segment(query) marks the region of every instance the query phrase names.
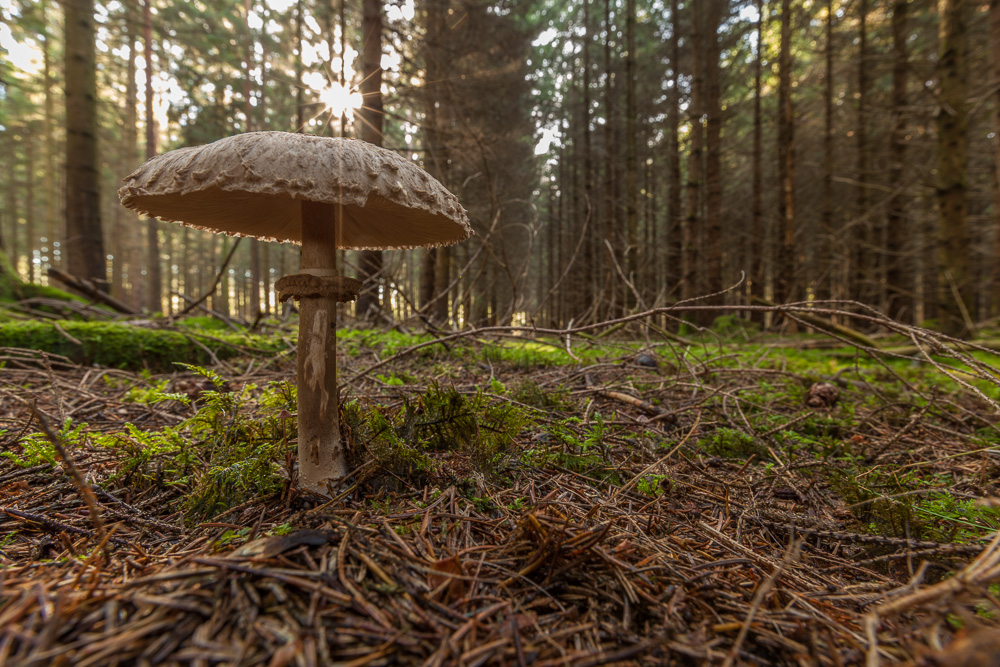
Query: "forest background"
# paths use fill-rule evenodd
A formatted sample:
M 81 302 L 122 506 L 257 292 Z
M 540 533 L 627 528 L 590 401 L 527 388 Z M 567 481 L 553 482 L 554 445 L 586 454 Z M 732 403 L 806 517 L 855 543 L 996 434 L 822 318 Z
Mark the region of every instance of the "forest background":
M 881 308 L 894 318 L 958 333 L 996 315 L 1000 306 L 1000 4 L 957 0 L 703 0 L 498 0 L 363 1 L 269 0 L 170 2 L 7 0 L 0 5 L 0 163 L 0 249 L 21 279 L 46 283 L 50 266 L 95 282 L 136 311 L 173 313 L 210 288 L 235 241 L 203 232 L 137 218 L 117 203 L 119 181 L 150 155 L 256 129 L 358 137 L 379 118 L 383 145 L 417 161 L 460 197 L 478 235 L 455 248 L 388 252 L 373 259 L 346 252 L 344 265 L 367 280 L 382 319 L 404 320 L 415 315 L 441 327 L 523 322 L 562 327 L 713 294 L 701 303 L 738 304 L 758 297 L 778 301 L 855 300 Z M 235 250 L 208 305 L 223 316 L 251 321 L 276 309 L 271 284 L 298 264 L 298 247 L 244 240 Z M 691 319 L 707 325 L 712 313 L 699 312 Z

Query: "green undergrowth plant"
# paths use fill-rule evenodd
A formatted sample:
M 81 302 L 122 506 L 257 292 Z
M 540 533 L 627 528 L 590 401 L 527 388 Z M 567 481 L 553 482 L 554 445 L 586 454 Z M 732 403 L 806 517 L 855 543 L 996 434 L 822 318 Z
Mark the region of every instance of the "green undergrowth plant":
M 240 391 L 223 391 L 225 381 L 212 371 L 190 365 L 190 370 L 208 379 L 216 390 L 203 392 L 200 399 L 202 406 L 195 415 L 184 423 L 186 435 L 198 442 L 201 471 L 184 503 L 187 512 L 194 519 L 210 517 L 252 498 L 280 491 L 288 481 L 289 441 L 295 437 L 295 424 L 291 414 L 295 409 L 296 399 L 294 387 L 289 382 L 272 382 L 252 400 L 253 386 L 244 386 Z
M 547 423 L 543 428 L 543 434 L 536 440 L 541 446 L 527 452 L 527 461 L 538 468 L 552 465 L 579 473 L 585 477 L 615 485 L 621 484 L 620 476 L 615 466 L 606 440 L 611 428 L 600 413 L 594 413 L 590 422 L 586 423 L 578 417 L 571 417 Z
M 150 404 L 171 401 L 198 408 L 194 414 L 178 424 L 154 429 L 143 429 L 129 422 L 118 432 L 101 432 L 67 419 L 57 433 L 65 447 L 72 451 L 83 446 L 106 451 L 101 457 L 116 463 L 102 468 L 106 473 L 96 481 L 109 490 L 127 488 L 139 493 L 151 488 L 180 491 L 180 506 L 189 522 L 204 520 L 255 497 L 280 491 L 288 481 L 292 449 L 289 443 L 295 439 L 295 387 L 287 382 L 272 382 L 261 389 L 249 383 L 236 391 L 229 391 L 225 380 L 212 370 L 192 365 L 182 365 L 190 372 L 207 380 L 211 388 L 201 392 L 195 405 L 187 395 L 166 393 L 162 381 L 137 390 L 133 400 Z M 50 441 L 42 433 L 32 433 L 23 438 L 10 450 L 0 455 L 23 467 L 56 463 L 56 452 Z
M 438 455 L 460 456 L 471 470 L 487 478 L 497 478 L 506 470 L 515 453 L 515 439 L 532 420 L 527 413 L 511 403 L 490 397 L 481 392 L 470 395 L 462 394 L 454 388 L 432 384 L 423 394 L 405 401 L 401 408 L 394 409 L 352 401 L 342 407 L 343 422 L 355 444 L 374 462 L 374 476 L 382 480 L 393 478 L 415 484 L 422 483 L 441 468 Z M 451 466 L 462 465 L 450 460 Z

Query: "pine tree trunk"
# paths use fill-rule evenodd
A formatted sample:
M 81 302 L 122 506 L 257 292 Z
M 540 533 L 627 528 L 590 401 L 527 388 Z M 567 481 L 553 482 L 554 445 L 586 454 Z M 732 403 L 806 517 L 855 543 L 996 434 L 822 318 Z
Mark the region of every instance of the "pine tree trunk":
M 126 17 L 124 28 L 128 43 L 128 59 L 124 126 L 123 130 L 125 142 L 124 150 L 127 169 L 126 173 L 138 166 L 139 159 L 138 142 L 138 118 L 137 103 L 138 93 L 136 81 L 136 63 L 137 52 L 135 45 L 139 37 L 137 27 L 140 23 L 138 8 L 135 2 L 126 3 Z M 143 245 L 143 235 L 137 232 L 140 228 L 138 216 L 123 207 L 118 207 L 125 211 L 125 221 L 134 231 L 128 235 L 127 255 L 129 303 L 138 312 L 146 303 L 147 282 L 141 276 Z
M 100 213 L 98 156 L 97 151 L 97 98 L 94 0 L 77 0 L 65 4 L 65 67 L 66 89 L 66 186 L 67 270 L 76 277 L 92 281 L 103 290 L 107 285 L 107 272 Z
M 857 195 L 855 215 L 856 230 L 850 235 L 854 242 L 854 287 L 852 297 L 867 303 L 871 301 L 873 284 L 877 282 L 877 272 L 874 265 L 872 220 L 869 215 L 868 188 L 869 161 L 867 135 L 868 116 L 867 112 L 869 80 L 869 65 L 867 20 L 868 16 L 868 0 L 858 0 L 858 41 L 859 47 L 857 68 L 857 121 L 855 130 L 856 144 L 856 165 Z
M 18 142 L 13 126 L 7 126 L 3 132 L 7 172 L 7 190 L 2 213 L 3 217 L 0 226 L 0 249 L 3 249 L 8 258 L 9 263 L 18 281 L 20 280 L 17 267 L 18 257 L 18 240 L 19 200 L 17 170 L 17 157 L 16 146 Z M 7 228 L 4 234 L 3 228 L 5 223 Z
M 833 82 L 834 74 L 834 16 L 833 0 L 826 0 L 825 41 L 824 56 L 825 66 L 823 95 L 824 111 L 823 159 L 822 164 L 822 196 L 820 242 L 817 251 L 816 296 L 818 300 L 830 299 L 831 293 L 832 273 L 835 269 L 832 260 L 832 249 L 834 244 L 833 223 L 834 202 L 833 197 L 834 149 L 833 123 L 834 119 Z
M 45 233 L 47 238 L 49 265 L 56 266 L 56 250 L 64 236 L 60 231 L 61 226 L 59 221 L 58 208 L 60 198 L 56 188 L 56 150 L 54 133 L 55 127 L 54 107 L 55 103 L 55 85 L 52 73 L 53 68 L 51 43 L 52 39 L 47 26 L 43 46 L 43 74 L 45 157 L 44 189 L 45 193 Z M 48 16 L 51 9 L 47 1 L 42 4 L 42 14 Z
M 775 285 L 775 300 L 779 303 L 791 301 L 798 297 L 796 250 L 795 180 L 794 114 L 791 92 L 791 29 L 792 15 L 791 0 L 782 0 L 780 22 L 779 70 L 778 167 L 779 190 L 778 217 L 781 229 Z
M 35 136 L 37 132 L 37 121 L 31 121 L 28 125 L 22 142 L 25 150 L 25 230 L 25 253 L 27 261 L 27 280 L 34 283 L 40 279 L 34 260 L 35 249 L 37 245 L 35 209 Z
M 606 35 L 604 42 L 604 65 L 605 77 L 603 98 L 605 117 L 603 136 L 605 153 L 604 178 L 604 238 L 611 250 L 606 247 L 602 249 L 603 265 L 603 296 L 605 304 L 608 309 L 606 315 L 613 317 L 618 315 L 618 301 L 615 289 L 618 284 L 612 251 L 617 248 L 616 237 L 617 222 L 616 217 L 614 178 L 617 157 L 612 132 L 614 91 L 611 54 L 611 35 L 613 28 L 611 21 L 611 0 L 604 0 L 604 19 Z
M 683 252 L 681 232 L 684 225 L 682 209 L 682 194 L 681 152 L 679 136 L 680 108 L 679 76 L 680 72 L 680 50 L 679 29 L 680 25 L 678 0 L 671 0 L 671 29 L 669 41 L 671 76 L 671 83 L 668 95 L 667 118 L 667 140 L 666 144 L 669 179 L 667 198 L 667 224 L 666 235 L 668 246 L 664 279 L 667 291 L 675 291 L 682 279 L 681 265 Z
M 702 60 L 704 37 L 701 3 L 695 2 L 691 7 L 693 25 L 689 51 L 692 65 L 691 93 L 688 108 L 689 121 L 691 125 L 686 187 L 687 205 L 682 231 L 682 259 L 681 298 L 686 300 L 701 294 L 701 285 L 698 265 L 700 252 L 698 231 L 701 223 L 700 209 L 703 167 L 703 145 L 704 137 L 702 119 L 704 103 L 703 98 L 704 78 Z
M 965 318 L 971 305 L 968 265 L 970 257 L 967 221 L 966 183 L 967 163 L 967 130 L 966 109 L 968 66 L 966 58 L 967 43 L 966 24 L 966 0 L 939 0 L 939 53 L 938 68 L 941 111 L 937 114 L 938 138 L 937 159 L 940 263 L 938 313 L 942 330 L 955 336 L 966 330 Z
M 637 139 L 638 130 L 636 92 L 636 64 L 635 60 L 636 44 L 636 0 L 626 0 L 626 42 L 627 50 L 625 62 L 626 104 L 626 156 L 625 165 L 627 253 L 624 268 L 630 281 L 636 284 L 641 284 L 637 277 L 637 271 L 641 254 L 638 230 L 638 210 Z M 634 307 L 635 299 L 631 291 L 625 288 L 623 306 Z
M 994 95 L 994 136 L 993 140 L 994 158 L 994 219 L 993 226 L 994 242 L 992 262 L 993 266 L 992 297 L 994 316 L 1000 313 L 1000 88 Z M 992 53 L 993 82 L 1000 82 L 1000 0 L 990 0 L 989 11 L 990 37 L 990 45 Z
M 425 0 L 426 33 L 424 43 L 424 54 L 426 66 L 426 78 L 423 101 L 425 111 L 424 138 L 426 151 L 425 166 L 428 172 L 448 187 L 449 149 L 445 134 L 446 121 L 444 115 L 448 105 L 446 92 L 448 84 L 447 23 L 450 0 Z M 450 295 L 445 293 L 449 283 L 450 269 L 450 256 L 446 248 L 426 249 L 423 260 L 421 288 L 427 298 L 421 301 L 423 306 L 435 299 L 428 315 L 439 325 L 448 322 Z
M 304 9 L 302 0 L 297 0 L 296 4 L 295 19 L 295 50 L 294 73 L 295 78 L 294 85 L 295 111 L 294 121 L 295 125 L 293 132 L 303 133 L 305 122 L 305 113 L 303 97 L 304 85 L 302 81 L 303 73 L 303 37 Z
M 764 0 L 756 0 L 758 19 L 756 27 L 756 49 L 754 67 L 754 89 L 752 159 L 751 230 L 749 276 L 751 296 L 766 297 L 766 269 L 764 261 L 764 253 L 766 232 L 764 228 L 763 207 L 763 172 L 762 109 L 761 101 L 762 91 L 763 31 L 766 7 Z M 764 320 L 762 315 L 754 319 Z
M 581 252 L 582 257 L 578 257 L 576 271 L 577 277 L 575 281 L 578 297 L 575 301 L 575 308 L 571 315 L 579 322 L 585 314 L 590 313 L 589 318 L 593 319 L 596 313 L 594 312 L 596 293 L 593 288 L 594 269 L 595 265 L 594 242 L 598 237 L 596 222 L 594 218 L 594 182 L 591 133 L 591 97 L 590 93 L 591 81 L 590 49 L 592 38 L 590 22 L 590 0 L 583 0 L 583 13 L 584 31 L 582 47 L 582 104 L 581 108 L 582 160 L 584 196 L 583 201 L 583 217 L 580 232 L 585 239 Z
M 886 313 L 894 319 L 912 318 L 912 289 L 908 283 L 907 260 L 904 254 L 907 231 L 905 227 L 906 213 L 906 198 L 902 188 L 906 153 L 906 123 L 908 54 L 907 49 L 907 13 L 909 0 L 894 0 L 892 10 L 893 58 L 893 72 L 891 101 L 893 112 L 893 120 L 890 138 L 890 158 L 888 174 L 890 187 L 895 188 L 887 203 L 886 234 Z
M 360 113 L 361 139 L 378 146 L 382 146 L 383 121 L 381 56 L 382 58 L 382 6 L 379 0 L 363 0 L 362 34 L 363 42 L 361 64 L 363 107 Z M 364 250 L 360 255 L 358 277 L 364 284 L 357 301 L 356 312 L 360 319 L 374 320 L 381 309 L 379 290 L 382 280 L 383 257 L 381 250 Z
M 706 290 L 710 293 L 719 292 L 723 286 L 723 264 L 726 258 L 723 249 L 721 158 L 722 100 L 720 61 L 721 47 L 718 36 L 718 29 L 722 20 L 728 16 L 728 0 L 707 0 L 706 25 L 704 29 L 706 141 L 705 178 L 706 230 Z
M 143 27 L 145 74 L 145 154 L 147 160 L 156 154 L 156 135 L 153 115 L 152 60 L 152 23 L 151 4 L 153 0 L 145 0 L 143 4 Z M 159 222 L 152 218 L 147 221 L 147 257 L 146 266 L 147 270 L 146 307 L 152 313 L 160 312 L 163 308 L 163 288 L 162 265 L 160 255 Z

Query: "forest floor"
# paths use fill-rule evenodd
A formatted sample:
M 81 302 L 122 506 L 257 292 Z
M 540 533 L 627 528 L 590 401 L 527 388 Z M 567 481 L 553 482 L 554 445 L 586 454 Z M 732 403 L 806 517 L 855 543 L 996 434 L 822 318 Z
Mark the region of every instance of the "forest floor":
M 240 355 L 162 375 L 83 365 L 35 350 L 0 348 L 0 665 L 993 665 L 998 654 L 1000 433 L 996 397 L 1000 395 L 987 350 L 968 350 L 958 361 L 900 350 L 895 355 L 872 355 L 819 335 L 772 338 L 739 327 L 705 333 L 686 342 L 636 334 L 637 342 L 583 338 L 532 340 L 484 333 L 433 344 L 430 336 L 343 329 L 339 337 L 339 373 L 343 385 L 342 430 L 357 466 L 353 483 L 340 497 L 324 504 L 294 488 L 294 356 L 290 351 Z M 955 343 L 928 335 L 913 339 L 944 355 L 957 356 Z

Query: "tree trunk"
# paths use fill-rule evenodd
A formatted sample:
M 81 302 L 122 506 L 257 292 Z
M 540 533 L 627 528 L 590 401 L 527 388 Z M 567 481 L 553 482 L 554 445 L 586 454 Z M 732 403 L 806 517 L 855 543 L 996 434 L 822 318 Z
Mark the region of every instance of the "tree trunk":
M 817 299 L 822 300 L 831 298 L 832 271 L 835 269 L 832 261 L 832 251 L 834 243 L 833 224 L 834 201 L 833 196 L 834 150 L 833 122 L 834 118 L 833 83 L 834 71 L 834 15 L 833 0 L 826 0 L 825 41 L 824 55 L 825 67 L 823 96 L 824 106 L 824 123 L 822 177 L 822 198 L 820 240 L 817 250 L 816 295 Z
M 939 52 L 938 69 L 941 111 L 937 114 L 938 136 L 937 156 L 940 266 L 939 277 L 939 306 L 938 311 L 941 329 L 956 336 L 966 330 L 966 320 L 971 301 L 968 266 L 969 262 L 969 245 L 966 215 L 967 134 L 966 107 L 968 66 L 966 58 L 967 38 L 965 22 L 966 0 L 939 0 Z
M 1000 88 L 994 96 L 994 137 L 993 141 L 994 157 L 994 213 L 993 232 L 994 236 L 992 297 L 993 303 L 993 315 L 1000 313 Z M 989 10 L 990 40 L 992 55 L 993 81 L 1000 82 L 1000 0 L 990 0 Z
M 146 0 L 143 4 L 143 28 L 145 71 L 145 150 L 146 160 L 156 155 L 156 135 L 153 115 L 152 60 L 152 23 L 151 4 L 154 0 Z M 146 308 L 153 313 L 159 312 L 163 309 L 162 294 L 162 267 L 160 255 L 159 232 L 159 222 L 151 218 L 147 221 L 147 275 Z
M 426 66 L 426 79 L 423 102 L 425 110 L 424 137 L 426 151 L 425 168 L 447 187 L 450 155 L 445 131 L 446 123 L 444 114 L 447 110 L 448 64 L 447 41 L 448 37 L 447 20 L 450 0 L 426 0 L 425 7 L 426 33 L 424 43 L 424 54 Z M 449 295 L 444 293 L 447 288 L 450 274 L 450 256 L 445 247 L 425 251 L 421 286 L 427 297 L 422 306 L 435 299 L 431 311 L 426 314 L 439 324 L 447 323 L 449 312 Z
M 611 36 L 613 28 L 611 21 L 611 8 L 612 0 L 604 0 L 604 17 L 606 36 L 604 43 L 604 63 L 605 77 L 603 98 L 605 117 L 603 136 L 605 153 L 604 180 L 604 240 L 611 246 L 603 249 L 601 255 L 604 259 L 603 284 L 603 296 L 608 316 L 613 317 L 618 315 L 617 302 L 615 288 L 618 283 L 614 263 L 613 250 L 617 248 L 616 237 L 617 222 L 616 215 L 614 178 L 617 153 L 612 131 L 614 91 L 611 54 Z
M 722 224 L 721 142 L 722 122 L 722 93 L 720 64 L 721 48 L 718 35 L 720 23 L 728 14 L 728 0 L 707 0 L 706 5 L 706 24 L 704 28 L 706 141 L 705 177 L 706 230 L 706 288 L 709 293 L 719 292 L 723 286 L 723 266 L 725 259 Z
M 858 62 L 857 121 L 855 130 L 856 144 L 856 165 L 857 195 L 855 217 L 856 230 L 850 236 L 854 241 L 854 287 L 852 297 L 867 303 L 871 301 L 873 284 L 877 282 L 877 271 L 875 267 L 872 221 L 869 215 L 868 188 L 869 161 L 867 139 L 867 110 L 869 81 L 867 35 L 868 0 L 858 0 Z
M 681 264 L 683 252 L 683 246 L 681 240 L 681 230 L 684 225 L 682 210 L 682 188 L 681 153 L 679 136 L 680 108 L 679 78 L 680 72 L 680 48 L 679 31 L 680 25 L 678 0 L 671 0 L 670 64 L 671 70 L 671 84 L 668 94 L 666 142 L 669 181 L 667 199 L 667 224 L 666 235 L 668 246 L 664 279 L 668 290 L 675 291 L 682 280 Z
M 682 299 L 690 299 L 701 294 L 701 285 L 698 265 L 700 252 L 698 231 L 701 223 L 700 208 L 703 167 L 703 145 L 704 137 L 702 119 L 704 104 L 703 48 L 704 38 L 701 3 L 696 2 L 691 5 L 692 32 L 689 52 L 692 66 L 691 92 L 688 109 L 689 121 L 691 126 L 686 188 L 687 206 L 682 232 L 682 271 L 681 294 Z M 703 317 L 698 317 L 698 321 L 703 321 Z
M 378 146 L 382 146 L 383 121 L 381 56 L 382 58 L 382 6 L 379 0 L 363 0 L 362 32 L 363 38 L 361 65 L 363 106 L 359 114 L 362 140 Z M 379 289 L 383 281 L 381 276 L 383 264 L 382 252 L 378 250 L 367 250 L 360 252 L 358 277 L 364 284 L 357 300 L 356 313 L 360 319 L 374 321 L 381 309 Z
M 778 216 L 781 232 L 775 286 L 775 300 L 779 304 L 794 300 L 798 297 L 796 251 L 795 184 L 794 114 L 791 93 L 791 29 L 792 15 L 791 0 L 782 0 L 780 21 L 779 72 L 778 168 L 779 188 Z
M 750 284 L 749 291 L 751 296 L 765 297 L 766 272 L 764 260 L 765 234 L 763 212 L 763 175 L 762 166 L 763 158 L 761 97 L 762 93 L 762 76 L 763 30 L 766 7 L 764 0 L 755 0 L 758 16 L 756 31 L 757 40 L 754 67 L 754 95 L 752 153 L 751 237 L 750 244 L 749 278 Z
M 128 60 L 126 90 L 124 131 L 125 143 L 125 159 L 129 171 L 137 166 L 139 157 L 138 144 L 138 124 L 136 70 L 135 62 L 137 54 L 135 46 L 139 36 L 137 28 L 140 24 L 138 8 L 134 2 L 126 3 L 126 17 L 124 28 L 128 43 Z M 140 228 L 138 216 L 123 207 L 119 206 L 124 212 L 125 220 L 136 232 L 128 234 L 127 257 L 129 298 L 127 302 L 135 311 L 140 311 L 147 302 L 146 296 L 148 284 L 141 274 L 143 247 L 143 235 L 137 232 Z
M 303 35 L 304 9 L 302 0 L 297 0 L 295 15 L 295 49 L 294 72 L 295 126 L 293 132 L 300 133 L 304 131 L 305 120 L 303 99 L 304 85 L 302 81 L 303 71 Z
M 582 160 L 584 194 L 583 201 L 583 217 L 580 232 L 585 238 L 581 252 L 582 257 L 577 258 L 575 289 L 578 290 L 574 309 L 571 315 L 579 322 L 581 317 L 588 313 L 593 318 L 596 294 L 593 289 L 593 281 L 595 261 L 593 240 L 598 236 L 594 219 L 594 178 L 592 162 L 591 121 L 591 73 L 590 48 L 592 37 L 590 22 L 590 0 L 583 0 L 583 14 L 584 30 L 582 48 L 582 103 L 581 108 Z
M 98 156 L 97 151 L 97 101 L 94 6 L 93 0 L 77 0 L 65 3 L 65 57 L 66 101 L 66 188 L 67 270 L 78 278 L 90 280 L 103 289 L 107 287 L 107 272 L 100 213 Z
M 636 64 L 635 60 L 636 44 L 636 0 L 626 0 L 626 42 L 627 50 L 625 62 L 626 104 L 626 158 L 625 162 L 627 253 L 624 267 L 630 281 L 636 284 L 642 284 L 637 278 L 637 271 L 641 254 L 638 230 L 638 218 L 637 135 L 638 131 L 636 97 Z M 626 288 L 623 306 L 633 307 L 635 299 L 630 290 Z
M 890 187 L 895 189 L 887 203 L 886 234 L 886 313 L 894 319 L 912 318 L 912 289 L 907 283 L 907 259 L 904 255 L 906 232 L 906 197 L 903 191 L 903 179 L 906 156 L 906 123 L 908 54 L 907 49 L 907 13 L 909 0 L 895 0 L 892 8 L 893 70 L 891 103 L 893 112 L 892 127 L 890 138 L 890 158 L 888 174 Z
M 60 232 L 58 209 L 60 198 L 56 186 L 56 150 L 54 133 L 55 127 L 55 119 L 54 108 L 56 95 L 54 91 L 55 85 L 52 73 L 53 66 L 51 50 L 51 35 L 46 25 L 43 47 L 44 129 L 45 151 L 45 171 L 43 183 L 45 202 L 45 232 L 48 250 L 48 261 L 51 266 L 56 266 L 56 250 L 63 236 Z M 43 15 L 50 16 L 49 2 L 45 1 L 42 6 Z
M 25 204 L 24 208 L 25 218 L 25 253 L 27 261 L 27 281 L 32 282 L 40 281 L 40 276 L 37 271 L 38 267 L 34 264 L 34 256 L 37 243 L 35 209 L 35 135 L 37 131 L 37 121 L 31 121 L 28 125 L 22 142 L 25 149 Z

